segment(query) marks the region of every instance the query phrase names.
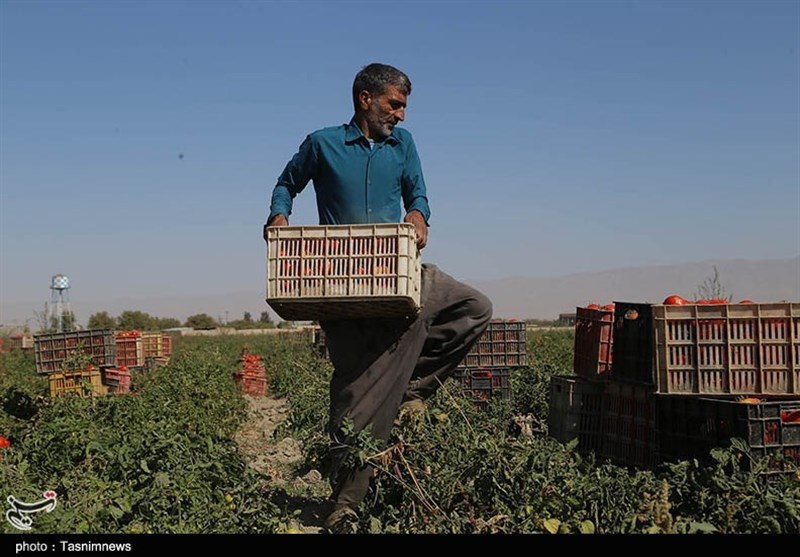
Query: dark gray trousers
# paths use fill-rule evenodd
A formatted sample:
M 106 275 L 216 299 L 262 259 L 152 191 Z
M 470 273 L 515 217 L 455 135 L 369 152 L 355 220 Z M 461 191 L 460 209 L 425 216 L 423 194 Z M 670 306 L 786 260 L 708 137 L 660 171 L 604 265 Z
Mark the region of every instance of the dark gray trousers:
M 335 502 L 355 509 L 367 494 L 372 467 L 353 469 L 341 465 L 349 440 L 340 430 L 345 417 L 353 421 L 356 433 L 369 426 L 375 439 L 384 442 L 388 440 L 392 426 L 402 402 L 412 399 L 427 399 L 447 379 L 488 326 L 492 312 L 491 301 L 480 292 L 456 280 L 431 264 L 423 264 L 421 287 L 421 313 L 414 319 L 385 318 L 323 321 L 319 323 L 325 333 L 334 372 L 330 387 L 330 415 L 329 428 L 333 466 L 331 480 Z

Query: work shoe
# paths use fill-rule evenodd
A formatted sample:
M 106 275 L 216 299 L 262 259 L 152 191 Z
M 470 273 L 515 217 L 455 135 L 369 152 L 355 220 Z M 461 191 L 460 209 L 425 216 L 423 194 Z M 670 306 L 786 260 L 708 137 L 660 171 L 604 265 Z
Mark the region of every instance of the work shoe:
M 407 418 L 412 421 L 419 420 L 426 411 L 426 406 L 424 401 L 420 399 L 411 399 L 402 403 L 399 409 L 397 419 L 394 421 L 395 425 L 399 425 Z
M 356 512 L 351 508 L 347 506 L 337 506 L 326 519 L 323 525 L 324 531 L 331 534 L 353 534 L 357 532 L 358 516 Z

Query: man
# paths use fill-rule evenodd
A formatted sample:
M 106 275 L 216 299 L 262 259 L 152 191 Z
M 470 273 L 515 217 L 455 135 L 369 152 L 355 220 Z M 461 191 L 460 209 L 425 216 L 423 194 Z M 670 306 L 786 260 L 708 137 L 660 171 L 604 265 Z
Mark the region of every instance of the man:
M 421 313 L 414 318 L 390 318 L 321 321 L 334 370 L 330 388 L 330 412 L 329 431 L 332 441 L 333 471 L 331 477 L 335 507 L 324 525 L 329 532 L 353 531 L 357 523 L 357 508 L 368 491 L 372 468 L 351 469 L 343 464 L 349 440 L 341 431 L 344 420 L 351 420 L 356 432 L 369 427 L 375 439 L 385 442 L 399 414 L 424 412 L 424 402 L 448 378 L 486 328 L 491 318 L 492 304 L 482 293 L 453 279 L 433 265 L 422 264 Z M 401 203 L 406 212 L 403 220 L 415 226 L 419 250 L 426 246 L 430 214 L 421 165 L 411 133 L 395 126 L 403 121 L 412 83 L 404 73 L 388 65 L 373 63 L 360 70 L 353 83 L 354 116 L 349 124 L 321 129 L 309 135 L 281 174 L 272 194 L 271 211 L 263 234 L 267 237 L 266 227 L 287 225 L 294 197 L 312 180 L 314 184 L 320 225 L 400 222 Z

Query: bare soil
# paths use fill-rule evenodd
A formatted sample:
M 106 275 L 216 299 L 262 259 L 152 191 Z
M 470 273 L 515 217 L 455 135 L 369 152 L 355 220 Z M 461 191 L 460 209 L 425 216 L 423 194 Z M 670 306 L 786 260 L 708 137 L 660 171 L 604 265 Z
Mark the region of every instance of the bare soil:
M 252 468 L 271 477 L 273 486 L 282 487 L 286 494 L 286 500 L 277 502 L 289 510 L 300 510 L 299 516 L 292 518 L 286 529 L 291 532 L 319 533 L 323 521 L 329 509 L 329 504 L 325 501 L 330 494 L 330 487 L 318 470 L 309 470 L 301 476 L 299 471 L 303 458 L 302 447 L 298 441 L 291 437 L 276 438 L 275 432 L 278 427 L 290 414 L 289 402 L 285 399 L 245 395 L 248 406 L 248 419 L 235 438 L 242 454 Z

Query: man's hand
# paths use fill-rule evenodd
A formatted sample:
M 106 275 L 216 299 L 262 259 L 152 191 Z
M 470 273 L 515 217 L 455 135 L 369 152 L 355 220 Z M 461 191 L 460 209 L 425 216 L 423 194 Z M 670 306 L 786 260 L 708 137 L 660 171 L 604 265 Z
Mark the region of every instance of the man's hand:
M 288 226 L 288 220 L 285 215 L 281 214 L 276 214 L 270 221 L 264 225 L 263 230 L 263 237 L 266 242 L 268 238 L 267 229 L 270 227 L 275 227 Z
M 412 223 L 415 227 L 417 238 L 417 245 L 420 250 L 426 246 L 427 242 L 427 236 L 428 232 L 427 225 L 423 216 L 418 210 L 413 210 L 408 213 L 404 219 L 404 222 Z

